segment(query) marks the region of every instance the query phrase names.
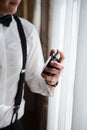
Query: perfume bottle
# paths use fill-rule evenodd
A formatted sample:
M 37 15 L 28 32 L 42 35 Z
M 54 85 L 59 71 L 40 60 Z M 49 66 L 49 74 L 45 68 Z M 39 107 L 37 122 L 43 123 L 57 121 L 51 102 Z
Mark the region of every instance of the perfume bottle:
M 45 64 L 43 69 L 42 73 L 44 73 L 48 75 L 54 75 L 50 73 L 45 71 L 45 67 L 54 68 L 51 64 L 50 66 L 50 62 L 52 61 L 56 61 L 59 62 L 60 54 L 58 53 L 58 49 L 57 52 L 52 54 L 48 59 Z

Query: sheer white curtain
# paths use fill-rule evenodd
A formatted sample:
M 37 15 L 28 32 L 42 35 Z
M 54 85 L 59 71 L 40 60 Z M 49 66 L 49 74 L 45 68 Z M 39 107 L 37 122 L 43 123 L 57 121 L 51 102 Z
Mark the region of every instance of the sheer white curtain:
M 72 130 L 87 130 L 87 59 L 86 61 L 87 57 L 87 0 L 81 0 L 81 4 L 80 17 L 79 32 L 78 37 L 78 43 L 77 50 L 78 48 L 77 55 L 76 71 L 74 93 L 73 112 L 72 125 Z
M 54 97 L 50 97 L 49 99 L 48 110 L 48 115 L 47 130 L 71 130 L 72 120 L 73 101 L 73 93 L 74 87 L 75 73 L 77 48 L 78 35 L 79 23 L 80 5 L 80 0 L 50 0 L 50 9 L 49 34 L 49 43 L 51 44 L 49 47 L 49 49 L 54 48 L 56 49 L 57 48 L 63 51 L 65 55 L 65 60 L 64 64 L 65 68 L 61 77 L 58 87 L 56 87 Z

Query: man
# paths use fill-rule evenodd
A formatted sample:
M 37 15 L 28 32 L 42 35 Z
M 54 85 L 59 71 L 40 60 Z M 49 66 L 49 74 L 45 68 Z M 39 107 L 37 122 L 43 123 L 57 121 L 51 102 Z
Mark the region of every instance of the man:
M 21 73 L 22 63 L 23 61 L 22 56 L 21 41 L 18 32 L 18 30 L 16 22 L 12 14 L 15 14 L 19 5 L 21 1 L 22 0 L 0 0 L 0 19 L 1 19 L 8 14 L 10 15 L 12 19 L 11 22 L 8 27 L 4 25 L 3 24 L 1 20 L 0 25 L 0 130 L 12 130 L 10 129 L 17 130 L 21 130 L 23 129 L 20 123 L 21 117 L 23 116 L 24 112 L 24 100 L 22 95 L 22 99 L 19 110 L 18 111 L 18 117 L 16 122 L 14 121 L 15 116 L 12 120 L 14 104 L 18 86 L 20 71 Z M 41 73 L 43 68 L 44 62 L 41 47 L 39 38 L 37 32 L 35 28 L 31 23 L 24 19 L 20 18 L 24 31 L 26 37 L 27 45 L 27 58 L 25 70 L 25 80 L 29 87 L 31 91 L 45 95 L 50 95 L 52 92 L 54 88 L 57 84 L 61 73 L 64 67 L 63 67 L 62 63 L 64 59 L 64 56 L 62 52 L 60 51 L 58 51 L 60 55 L 59 63 L 55 61 L 51 61 L 50 64 L 53 68 L 46 67 L 45 70 L 46 72 L 50 72 L 51 74 L 52 75 L 48 75 L 45 73 Z M 51 54 L 55 51 L 53 50 L 52 49 Z

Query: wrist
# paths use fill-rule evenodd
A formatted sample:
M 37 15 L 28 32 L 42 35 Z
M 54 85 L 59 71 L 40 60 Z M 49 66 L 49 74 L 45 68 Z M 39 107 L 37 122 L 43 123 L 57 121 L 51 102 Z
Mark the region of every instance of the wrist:
M 49 83 L 46 79 L 46 84 L 52 87 L 56 87 L 58 85 L 58 81 L 54 84 Z

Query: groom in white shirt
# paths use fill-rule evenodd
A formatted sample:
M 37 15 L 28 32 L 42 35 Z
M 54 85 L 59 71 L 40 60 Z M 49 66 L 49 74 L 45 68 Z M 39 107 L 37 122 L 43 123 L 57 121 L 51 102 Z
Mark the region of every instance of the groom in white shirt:
M 18 30 L 16 22 L 13 16 L 16 12 L 21 0 L 0 0 L 0 130 L 12 130 L 10 129 L 17 130 L 23 130 L 21 123 L 20 124 L 22 115 L 23 117 L 24 111 L 24 106 L 25 102 L 22 95 L 22 98 L 20 106 L 18 113 L 18 117 L 17 122 L 14 122 L 14 119 L 13 122 L 12 127 L 10 126 L 13 113 L 14 104 L 15 96 L 17 92 L 19 77 L 22 66 L 22 51 L 20 42 L 21 42 L 18 32 Z M 47 67 L 44 70 L 52 75 L 48 75 L 45 73 L 41 73 L 43 68 L 44 64 L 43 56 L 40 42 L 37 31 L 36 30 L 34 26 L 28 21 L 22 18 L 19 18 L 22 24 L 26 38 L 27 44 L 27 58 L 25 70 L 25 81 L 29 87 L 32 92 L 39 93 L 43 95 L 51 95 L 55 86 L 56 86 L 59 80 L 60 75 L 64 67 L 62 63 L 63 63 L 64 59 L 64 56 L 62 52 L 58 50 L 58 52 L 60 56 L 59 62 L 53 61 L 50 62 L 50 65 L 54 67 L 51 68 Z M 7 16 L 5 15 L 10 15 L 11 19 L 7 18 L 9 22 L 4 22 L 3 17 Z M 55 52 L 54 50 L 51 50 L 51 54 Z

